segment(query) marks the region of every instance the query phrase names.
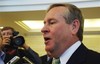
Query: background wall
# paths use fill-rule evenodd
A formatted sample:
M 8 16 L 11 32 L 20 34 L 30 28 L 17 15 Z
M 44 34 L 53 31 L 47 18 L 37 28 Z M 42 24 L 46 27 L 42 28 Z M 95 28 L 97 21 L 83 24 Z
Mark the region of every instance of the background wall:
M 90 49 L 95 50 L 95 51 L 100 52 L 100 35 L 84 35 L 83 43 Z
M 41 55 L 45 54 L 45 50 L 44 46 L 46 46 L 44 44 L 42 35 L 37 35 L 39 36 L 27 36 L 25 37 L 26 41 L 27 44 L 35 51 L 41 56 Z

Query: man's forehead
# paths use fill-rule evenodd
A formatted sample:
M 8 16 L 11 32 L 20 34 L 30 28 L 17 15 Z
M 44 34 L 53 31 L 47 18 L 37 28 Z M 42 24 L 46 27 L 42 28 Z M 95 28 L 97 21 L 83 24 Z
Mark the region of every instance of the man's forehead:
M 10 29 L 6 30 L 1 31 L 1 33 L 10 32 L 12 33 L 12 30 Z

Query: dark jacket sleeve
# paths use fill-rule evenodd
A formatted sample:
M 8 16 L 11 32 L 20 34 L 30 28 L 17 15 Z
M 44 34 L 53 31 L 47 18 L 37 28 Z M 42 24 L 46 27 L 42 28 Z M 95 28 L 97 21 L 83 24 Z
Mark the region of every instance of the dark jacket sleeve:
M 42 64 L 42 62 L 38 54 L 30 48 L 26 50 L 25 51 L 25 55 L 29 60 L 35 64 Z

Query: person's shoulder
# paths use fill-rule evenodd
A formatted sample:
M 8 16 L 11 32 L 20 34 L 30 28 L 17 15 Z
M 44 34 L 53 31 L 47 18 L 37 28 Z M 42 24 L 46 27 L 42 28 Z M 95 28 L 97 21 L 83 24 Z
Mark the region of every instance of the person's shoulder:
M 96 57 L 100 58 L 100 52 L 95 51 L 91 50 L 88 51 L 90 52 L 88 52 L 91 57 Z
M 47 57 L 47 54 L 40 56 L 42 58 Z
M 100 63 L 100 53 L 92 50 L 89 50 L 87 57 L 88 61 L 95 62 L 96 62 Z
M 76 53 L 78 56 L 79 52 L 81 57 L 81 55 L 86 58 L 84 59 L 86 60 L 88 64 L 94 64 L 95 62 L 99 62 L 100 64 L 100 53 L 96 51 L 92 50 L 88 48 L 82 44 L 78 49 Z M 89 63 L 90 62 L 92 63 Z

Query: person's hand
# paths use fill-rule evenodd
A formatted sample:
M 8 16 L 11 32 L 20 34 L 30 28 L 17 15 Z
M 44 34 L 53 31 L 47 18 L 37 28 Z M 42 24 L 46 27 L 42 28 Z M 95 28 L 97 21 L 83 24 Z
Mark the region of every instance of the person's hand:
M 1 40 L 1 44 L 0 42 L 1 47 L 4 47 L 5 45 L 9 45 L 10 39 L 11 38 L 9 38 L 5 37 L 7 38 L 2 38 Z
M 0 49 L 1 51 L 2 43 L 2 39 L 0 37 Z
M 25 49 L 28 49 L 30 47 L 25 43 L 21 46 Z

